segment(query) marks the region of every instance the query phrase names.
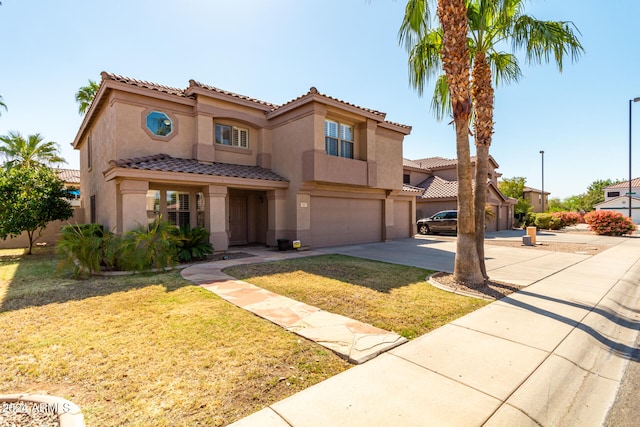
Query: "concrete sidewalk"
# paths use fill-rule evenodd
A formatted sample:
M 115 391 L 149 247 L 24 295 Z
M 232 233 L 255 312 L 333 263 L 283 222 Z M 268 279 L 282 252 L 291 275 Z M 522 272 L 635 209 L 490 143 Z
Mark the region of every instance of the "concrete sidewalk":
M 634 344 L 640 328 L 640 238 L 610 238 L 617 245 L 594 256 L 553 253 L 533 250 L 487 246 L 487 265 L 491 278 L 530 285 L 526 289 L 476 311 L 449 324 L 275 404 L 237 422 L 235 426 L 393 426 L 515 426 L 601 425 L 614 399 L 628 362 L 633 359 Z M 408 239 L 404 241 L 337 248 L 328 251 L 396 262 L 400 250 L 406 254 L 400 263 L 447 271 L 456 243 Z

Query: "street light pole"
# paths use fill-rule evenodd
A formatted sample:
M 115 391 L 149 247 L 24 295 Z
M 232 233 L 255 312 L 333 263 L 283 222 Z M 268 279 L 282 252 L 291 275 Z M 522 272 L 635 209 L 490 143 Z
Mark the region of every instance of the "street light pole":
M 640 97 L 638 97 L 629 100 L 629 179 L 628 188 L 629 218 L 633 218 L 632 215 L 632 103 L 640 101 Z
M 541 188 L 542 194 L 542 211 L 544 214 L 545 210 L 545 201 L 544 182 L 544 152 L 545 151 L 541 150 L 540 153 L 542 157 L 542 190 Z

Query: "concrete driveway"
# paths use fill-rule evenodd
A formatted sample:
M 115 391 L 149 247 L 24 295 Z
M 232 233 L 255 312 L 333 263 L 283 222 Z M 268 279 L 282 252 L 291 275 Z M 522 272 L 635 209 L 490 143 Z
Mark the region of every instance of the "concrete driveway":
M 453 272 L 456 246 L 456 236 L 436 235 L 418 235 L 414 238 L 402 239 L 395 241 L 325 248 L 317 251 L 328 253 L 335 253 L 399 264 L 419 267 L 438 271 Z M 485 245 L 485 254 L 487 271 L 491 279 L 521 285 L 531 285 L 557 272 L 588 259 L 592 255 L 586 254 L 554 252 L 537 247 L 533 248 L 519 248 Z M 628 238 L 600 236 L 576 228 L 573 232 L 537 232 L 537 242 L 566 242 L 575 243 L 617 245 L 623 242 Z M 485 240 L 502 240 L 521 241 L 525 232 L 520 229 L 486 233 Z

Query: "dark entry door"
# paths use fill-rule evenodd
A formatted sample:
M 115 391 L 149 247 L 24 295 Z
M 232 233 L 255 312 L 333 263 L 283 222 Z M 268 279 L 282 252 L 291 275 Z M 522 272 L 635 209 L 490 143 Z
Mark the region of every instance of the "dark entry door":
M 229 200 L 230 206 L 230 216 L 229 220 L 230 234 L 230 244 L 248 244 L 247 211 L 247 195 L 232 195 Z

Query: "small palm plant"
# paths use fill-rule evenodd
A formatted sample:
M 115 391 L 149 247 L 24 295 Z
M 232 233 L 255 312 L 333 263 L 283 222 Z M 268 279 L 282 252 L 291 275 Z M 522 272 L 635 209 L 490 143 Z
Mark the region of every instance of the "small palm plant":
M 177 263 L 176 250 L 179 240 L 173 231 L 174 227 L 169 222 L 165 221 L 160 217 L 156 219 L 148 225 L 139 225 L 132 230 L 124 234 L 120 251 L 119 261 L 126 270 L 131 271 L 143 271 L 151 268 L 160 269 L 172 268 Z
M 115 262 L 115 252 L 113 248 L 116 243 L 115 237 L 111 232 L 105 231 L 101 225 L 97 224 L 86 224 L 80 225 L 76 224 L 63 227 L 61 231 L 62 235 L 56 246 L 57 253 L 61 256 L 61 260 L 58 266 L 58 270 L 65 269 L 72 269 L 76 277 L 94 274 L 100 271 L 105 267 L 112 267 Z

